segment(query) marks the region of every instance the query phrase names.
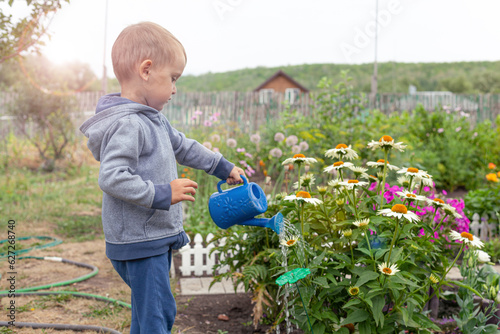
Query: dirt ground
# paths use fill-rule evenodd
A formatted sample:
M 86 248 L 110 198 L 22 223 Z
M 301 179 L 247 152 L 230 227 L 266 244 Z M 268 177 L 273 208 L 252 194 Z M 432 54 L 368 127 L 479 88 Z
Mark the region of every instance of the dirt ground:
M 22 296 L 18 294 L 15 299 L 6 297 L 0 298 L 1 309 L 5 311 L 12 299 L 16 303 L 16 322 L 25 322 L 90 325 L 111 328 L 127 334 L 130 328 L 130 310 L 122 307 L 104 302 L 76 297 L 36 296 Z M 260 325 L 256 330 L 252 324 L 252 306 L 249 294 L 204 295 L 206 296 L 180 296 L 178 281 L 174 281 L 178 311 L 174 333 L 203 334 L 226 334 L 265 333 L 269 326 Z M 69 290 L 109 297 L 130 303 L 130 290 L 116 273 L 105 255 L 104 239 L 97 240 L 75 243 L 64 242 L 57 246 L 30 252 L 26 255 L 40 257 L 60 257 L 70 260 L 90 264 L 99 267 L 99 273 L 92 278 L 66 286 L 55 287 L 44 291 Z M 70 280 L 88 274 L 92 270 L 65 263 L 31 259 L 16 259 L 15 267 L 16 289 L 43 285 Z M 0 263 L 0 290 L 9 290 L 9 263 L 3 258 Z M 16 328 L 15 333 L 23 334 L 32 333 L 51 333 L 70 334 L 75 332 L 67 330 L 49 330 L 26 328 Z M 9 321 L 6 312 L 1 312 L 0 321 Z M 226 315 L 228 320 L 218 320 L 220 314 Z M 82 333 L 96 333 L 90 330 Z

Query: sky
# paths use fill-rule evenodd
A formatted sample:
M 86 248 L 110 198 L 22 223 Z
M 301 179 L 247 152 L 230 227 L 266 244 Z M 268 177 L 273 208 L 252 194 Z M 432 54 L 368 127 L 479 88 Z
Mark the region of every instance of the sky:
M 72 61 L 87 62 L 100 78 L 106 63 L 108 77 L 114 77 L 110 56 L 112 44 L 122 29 L 129 25 L 143 21 L 153 21 L 163 26 L 174 34 L 184 45 L 188 59 L 184 74 L 198 75 L 209 72 L 223 72 L 246 68 L 265 67 L 321 63 L 361 64 L 377 61 L 416 62 L 500 61 L 500 0 L 378 0 L 378 15 L 375 14 L 377 0 L 222 0 L 72 0 L 54 15 L 49 30 L 51 37 L 41 51 L 53 62 L 62 64 Z M 22 15 L 24 1 L 16 0 L 11 12 L 15 15 Z

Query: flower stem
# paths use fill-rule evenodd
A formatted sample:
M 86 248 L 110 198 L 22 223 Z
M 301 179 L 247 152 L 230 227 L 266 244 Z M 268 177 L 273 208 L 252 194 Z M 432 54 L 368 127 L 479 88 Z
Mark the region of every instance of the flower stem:
M 433 236 L 435 231 L 436 232 L 438 229 L 442 224 L 444 220 L 448 215 L 447 213 L 446 213 L 439 223 L 433 230 Z
M 462 243 L 462 245 L 458 253 L 453 262 L 450 266 L 445 272 L 438 284 L 432 295 L 429 296 L 424 304 L 429 300 L 438 292 L 444 281 L 446 281 L 446 276 L 449 272 L 454 266 L 456 262 L 460 256 L 465 246 L 465 243 Z
M 304 309 L 306 314 L 306 316 L 308 320 L 309 326 L 312 334 L 314 334 L 310 320 L 308 314 L 306 306 L 302 298 L 299 287 L 297 282 L 295 282 L 296 286 L 298 292 Z
M 395 242 L 398 235 L 399 221 L 399 219 L 396 219 L 396 225 L 394 234 L 393 238 L 391 242 L 389 253 L 387 261 L 387 265 L 391 264 L 390 263 L 390 259 L 393 247 L 394 247 Z
M 367 241 L 367 243 L 371 258 L 373 262 L 374 271 L 376 272 L 376 267 L 374 258 L 370 243 L 369 241 L 367 231 L 368 233 L 368 229 L 367 228 L 364 232 L 366 241 Z
M 383 180 L 381 188 L 381 193 L 380 208 L 378 209 L 382 209 L 383 207 L 384 201 L 384 197 L 386 178 L 387 166 L 388 150 L 386 149 L 384 149 L 384 161 L 383 176 Z

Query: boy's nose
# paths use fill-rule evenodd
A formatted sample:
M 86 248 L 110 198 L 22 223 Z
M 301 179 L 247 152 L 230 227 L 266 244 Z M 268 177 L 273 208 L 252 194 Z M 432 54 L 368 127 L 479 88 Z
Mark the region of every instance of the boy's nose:
M 177 86 L 173 85 L 172 90 L 172 95 L 176 94 L 176 87 Z

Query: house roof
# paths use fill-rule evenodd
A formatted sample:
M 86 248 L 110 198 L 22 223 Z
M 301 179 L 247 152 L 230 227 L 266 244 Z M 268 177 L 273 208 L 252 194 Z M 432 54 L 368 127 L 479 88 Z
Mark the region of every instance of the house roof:
M 292 78 L 283 71 L 282 70 L 278 70 L 278 71 L 256 88 L 254 90 L 255 93 L 264 87 L 270 82 L 277 78 L 277 77 L 282 76 L 284 77 L 306 93 L 310 91 Z

